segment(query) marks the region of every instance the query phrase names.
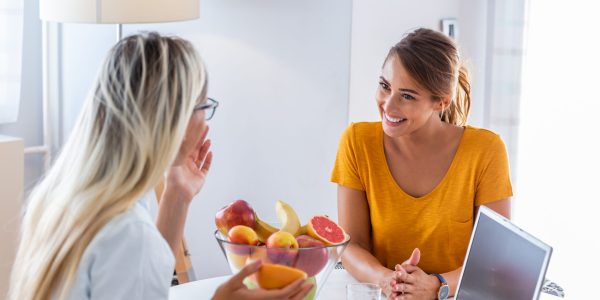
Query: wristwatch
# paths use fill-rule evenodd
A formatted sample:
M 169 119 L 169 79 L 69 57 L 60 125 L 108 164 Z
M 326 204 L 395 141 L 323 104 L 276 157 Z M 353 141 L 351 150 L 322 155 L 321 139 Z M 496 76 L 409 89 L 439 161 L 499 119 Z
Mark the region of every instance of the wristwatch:
M 438 299 L 441 300 L 445 300 L 448 298 L 449 294 L 449 287 L 446 281 L 442 275 L 434 273 L 433 273 L 430 275 L 436 276 L 440 282 L 442 284 L 441 285 L 438 291 Z

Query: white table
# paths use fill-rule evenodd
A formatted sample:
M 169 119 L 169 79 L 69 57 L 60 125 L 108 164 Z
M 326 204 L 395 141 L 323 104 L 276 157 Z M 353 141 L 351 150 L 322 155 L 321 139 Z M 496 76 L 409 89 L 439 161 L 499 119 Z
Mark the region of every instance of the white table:
M 214 292 L 218 286 L 227 280 L 231 276 L 222 276 L 203 280 L 200 280 L 185 284 L 176 286 L 170 289 L 169 300 L 190 300 L 209 299 L 213 296 Z M 318 299 L 338 300 L 345 300 L 346 296 L 345 292 L 346 284 L 358 282 L 347 271 L 343 270 L 333 269 L 328 279 L 320 293 Z
M 192 300 L 209 299 L 213 296 L 214 292 L 218 286 L 227 280 L 231 276 L 222 276 L 193 282 L 172 287 L 170 290 L 169 300 Z M 334 269 L 322 289 L 318 297 L 319 300 L 323 299 L 332 300 L 345 300 L 346 296 L 345 292 L 347 284 L 359 282 L 345 270 Z M 554 300 L 561 299 L 550 295 L 542 293 L 539 299 L 546 300 Z

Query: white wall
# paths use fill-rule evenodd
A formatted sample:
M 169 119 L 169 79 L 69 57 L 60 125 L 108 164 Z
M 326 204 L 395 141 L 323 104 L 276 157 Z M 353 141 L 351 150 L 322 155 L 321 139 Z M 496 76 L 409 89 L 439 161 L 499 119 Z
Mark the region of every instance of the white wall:
M 349 121 L 380 120 L 376 108 L 374 97 L 382 64 L 389 50 L 393 45 L 401 40 L 404 34 L 419 27 L 425 27 L 439 30 L 441 19 L 446 18 L 457 18 L 459 27 L 459 44 L 463 56 L 467 61 L 472 73 L 473 95 L 472 110 L 469 123 L 478 126 L 482 126 L 483 110 L 483 95 L 485 69 L 486 33 L 486 1 L 472 0 L 453 0 L 447 1 L 427 0 L 423 1 L 395 0 L 353 0 L 352 23 L 351 70 L 349 116 Z
M 449 17 L 456 17 L 459 11 L 458 0 L 444 1 L 428 0 L 424 1 L 394 0 L 353 0 L 352 23 L 351 66 L 349 117 L 350 122 L 369 120 L 380 120 L 376 107 L 374 97 L 382 64 L 390 48 L 396 43 L 401 40 L 404 34 L 415 28 L 424 27 L 435 29 L 439 28 L 439 23 L 442 18 Z
M 487 64 L 486 60 L 488 49 L 487 41 L 488 31 L 487 23 L 489 18 L 488 9 L 488 1 L 476 0 L 459 0 L 459 12 L 457 17 L 460 31 L 458 41 L 461 53 L 471 73 L 472 95 L 471 112 L 469 116 L 469 124 L 480 127 L 484 127 L 485 88 L 486 70 Z
M 222 206 L 239 198 L 247 199 L 266 220 L 275 220 L 274 204 L 277 199 L 285 200 L 294 206 L 303 220 L 317 213 L 337 216 L 335 185 L 328 182 L 339 138 L 347 122 L 351 3 L 343 0 L 329 1 L 291 1 L 271 0 L 255 1 L 233 0 L 201 1 L 201 15 L 200 20 L 180 23 L 124 26 L 125 34 L 141 30 L 156 30 L 179 35 L 193 42 L 205 60 L 210 74 L 209 95 L 222 102 L 210 124 L 215 159 L 207 184 L 192 205 L 186 226 L 186 236 L 197 275 L 202 278 L 229 273 L 226 262 L 213 237 L 215 212 Z M 84 25 L 70 24 L 65 26 L 63 38 L 64 97 L 63 122 L 65 132 L 70 132 L 85 95 L 106 52 L 114 41 L 114 27 L 107 25 Z
M 520 80 L 521 47 L 523 23 L 523 0 L 501 1 L 464 0 L 442 1 L 431 0 L 416 2 L 412 1 L 376 0 L 353 0 L 350 95 L 349 102 L 349 122 L 380 120 L 374 98 L 383 61 L 391 47 L 402 39 L 405 34 L 419 27 L 440 30 L 440 23 L 442 18 L 456 18 L 459 26 L 458 44 L 461 56 L 470 71 L 472 92 L 471 107 L 468 124 L 493 130 L 501 135 L 506 145 L 510 159 L 512 180 L 516 180 L 517 161 L 518 111 Z

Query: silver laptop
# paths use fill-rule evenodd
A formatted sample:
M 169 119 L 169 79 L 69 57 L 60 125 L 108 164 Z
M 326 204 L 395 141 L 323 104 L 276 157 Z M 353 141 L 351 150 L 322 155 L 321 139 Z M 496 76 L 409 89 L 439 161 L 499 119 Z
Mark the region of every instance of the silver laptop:
M 455 298 L 459 300 L 501 299 L 522 300 L 538 299 L 552 251 L 551 247 L 514 225 L 508 220 L 485 206 L 480 206 L 461 274 Z

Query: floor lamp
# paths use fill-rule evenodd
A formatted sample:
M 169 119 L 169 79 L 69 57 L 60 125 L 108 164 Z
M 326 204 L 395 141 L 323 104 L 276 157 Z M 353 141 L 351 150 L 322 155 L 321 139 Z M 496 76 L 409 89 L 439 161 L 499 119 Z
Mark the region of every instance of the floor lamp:
M 25 149 L 25 154 L 32 154 L 36 153 L 44 155 L 45 168 L 46 172 L 52 160 L 53 121 L 51 117 L 51 104 L 52 91 L 57 88 L 50 85 L 61 83 L 51 76 L 49 63 L 53 61 L 49 51 L 53 37 L 55 38 L 59 35 L 51 35 L 48 29 L 51 22 L 64 23 L 83 23 L 106 24 L 116 24 L 116 41 L 120 40 L 122 36 L 122 24 L 151 23 L 180 21 L 196 19 L 199 17 L 199 0 L 40 0 L 40 17 L 43 22 L 43 43 L 42 47 L 43 55 L 43 145 Z M 185 242 L 182 241 L 181 253 L 176 253 L 176 270 L 177 280 L 182 283 L 194 280 L 195 275 L 192 268 Z M 162 184 L 156 188 L 157 200 L 162 194 Z M 55 66 L 60 69 L 60 63 Z M 60 99 L 56 103 L 60 106 Z
M 52 145 L 53 131 L 52 133 L 53 124 L 50 99 L 53 90 L 60 87 L 50 85 L 58 82 L 56 78 L 52 78 L 49 65 L 52 61 L 49 51 L 53 37 L 48 30 L 51 22 L 66 23 L 116 24 L 116 40 L 120 40 L 122 36 L 122 24 L 153 23 L 191 20 L 199 17 L 199 0 L 40 0 L 40 17 L 43 22 L 42 44 L 43 66 L 43 96 L 42 100 L 43 118 L 43 145 L 24 149 L 26 154 L 43 154 L 45 170 L 49 168 L 52 158 L 53 150 Z

